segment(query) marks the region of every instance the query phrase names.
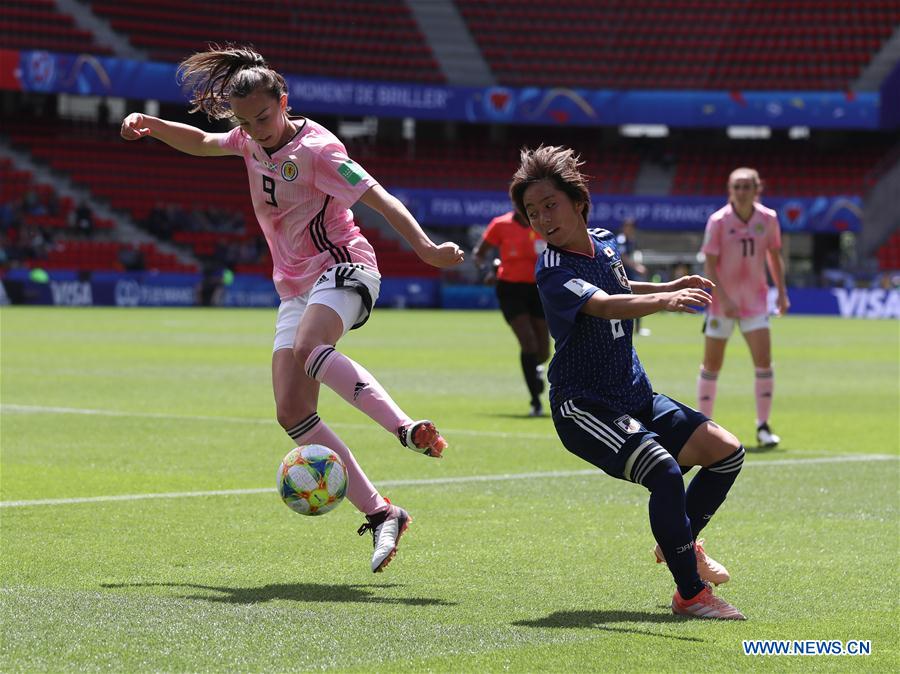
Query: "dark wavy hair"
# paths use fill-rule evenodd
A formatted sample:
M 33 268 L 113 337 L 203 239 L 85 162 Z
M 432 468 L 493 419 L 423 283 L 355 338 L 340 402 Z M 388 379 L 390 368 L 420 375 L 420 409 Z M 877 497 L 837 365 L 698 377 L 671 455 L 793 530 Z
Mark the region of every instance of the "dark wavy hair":
M 232 118 L 233 114 L 230 105 L 231 98 L 243 98 L 258 90 L 263 90 L 277 100 L 288 91 L 284 77 L 268 66 L 264 58 L 250 47 L 229 45 L 222 47 L 212 44 L 207 51 L 194 54 L 180 63 L 177 72 L 177 82 L 190 91 L 191 113 L 201 111 L 211 120 Z
M 547 146 L 541 145 L 535 149 L 523 148 L 520 152 L 520 165 L 513 176 L 509 189 L 510 199 L 520 213 L 525 214 L 524 193 L 529 186 L 543 180 L 551 180 L 558 189 L 566 194 L 575 202 L 581 201 L 585 203 L 582 212 L 585 223 L 587 223 L 591 202 L 587 182 L 587 176 L 581 173 L 580 168 L 584 163 L 574 150 L 560 146 Z

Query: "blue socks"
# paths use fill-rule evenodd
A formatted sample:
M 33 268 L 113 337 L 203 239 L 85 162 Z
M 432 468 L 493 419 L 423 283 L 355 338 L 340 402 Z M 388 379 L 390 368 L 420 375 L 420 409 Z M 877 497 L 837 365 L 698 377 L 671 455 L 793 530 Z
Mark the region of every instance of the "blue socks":
M 742 467 L 745 454 L 745 449 L 741 445 L 734 453 L 716 463 L 701 469 L 691 481 L 686 492 L 686 512 L 690 522 L 693 540 L 695 539 L 719 507 L 725 500 Z
M 696 557 L 693 545 L 694 538 L 691 528 L 691 522 L 686 514 L 686 497 L 681 469 L 674 458 L 669 457 L 655 466 L 642 482 L 650 491 L 649 515 L 652 532 L 663 552 L 667 565 L 675 580 L 679 593 L 683 599 L 690 599 L 700 592 L 704 586 L 698 575 Z

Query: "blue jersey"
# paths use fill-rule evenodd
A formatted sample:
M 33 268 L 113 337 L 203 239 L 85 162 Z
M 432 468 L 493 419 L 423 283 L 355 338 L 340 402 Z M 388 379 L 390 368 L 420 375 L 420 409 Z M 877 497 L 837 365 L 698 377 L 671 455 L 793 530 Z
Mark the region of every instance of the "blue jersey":
M 600 289 L 609 294 L 631 294 L 629 283 L 613 234 L 604 229 L 590 229 L 589 234 L 595 252 L 592 257 L 549 246 L 539 258 L 536 267 L 536 280 L 550 331 L 555 341 L 555 352 L 548 371 L 551 406 L 555 409 L 568 400 L 580 398 L 598 402 L 621 413 L 635 413 L 651 403 L 652 387 L 632 345 L 633 320 L 611 320 L 590 316 L 579 311 L 586 301 Z

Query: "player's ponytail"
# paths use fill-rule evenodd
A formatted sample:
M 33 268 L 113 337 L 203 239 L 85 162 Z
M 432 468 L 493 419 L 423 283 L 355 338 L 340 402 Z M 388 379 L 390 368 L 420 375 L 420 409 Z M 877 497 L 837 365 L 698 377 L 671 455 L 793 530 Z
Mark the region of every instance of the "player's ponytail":
M 177 79 L 190 93 L 191 112 L 203 111 L 210 119 L 226 119 L 232 116 L 230 98 L 243 98 L 261 88 L 277 99 L 287 92 L 286 82 L 280 74 L 268 67 L 264 58 L 250 47 L 227 45 L 223 47 L 210 44 L 210 49 L 187 58 L 178 66 Z

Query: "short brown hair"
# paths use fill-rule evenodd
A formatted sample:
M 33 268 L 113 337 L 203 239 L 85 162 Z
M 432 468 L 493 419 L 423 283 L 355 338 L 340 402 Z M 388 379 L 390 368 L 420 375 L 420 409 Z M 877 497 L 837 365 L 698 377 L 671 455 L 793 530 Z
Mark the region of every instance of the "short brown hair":
M 525 215 L 524 192 L 529 186 L 543 180 L 551 180 L 558 189 L 566 194 L 575 202 L 581 201 L 585 204 L 582 214 L 586 224 L 591 204 L 586 178 L 579 169 L 584 163 L 573 149 L 560 146 L 547 146 L 541 145 L 535 149 L 523 148 L 520 152 L 520 165 L 513 176 L 509 189 L 509 196 L 518 211 Z

